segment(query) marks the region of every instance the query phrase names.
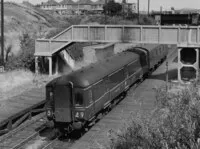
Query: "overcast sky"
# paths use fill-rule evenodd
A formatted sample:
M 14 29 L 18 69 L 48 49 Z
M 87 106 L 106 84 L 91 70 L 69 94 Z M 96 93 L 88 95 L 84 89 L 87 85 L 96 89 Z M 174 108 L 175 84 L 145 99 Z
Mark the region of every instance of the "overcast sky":
M 161 5 L 163 8 L 163 10 L 170 9 L 171 6 L 175 7 L 175 9 L 182 8 L 193 8 L 200 9 L 200 0 L 150 0 L 151 2 L 151 9 L 155 10 L 159 10 Z M 139 0 L 140 2 L 140 9 L 143 10 L 147 10 L 147 4 L 148 0 Z M 34 4 L 37 4 L 42 2 L 46 2 L 48 0 L 26 0 Z M 12 1 L 17 2 L 21 2 L 24 0 L 3 0 L 6 1 Z M 137 0 L 127 0 L 130 2 L 137 2 Z M 63 1 L 61 0 L 55 0 L 58 2 Z M 92 0 L 95 1 L 97 0 Z M 121 0 L 117 0 L 119 1 Z

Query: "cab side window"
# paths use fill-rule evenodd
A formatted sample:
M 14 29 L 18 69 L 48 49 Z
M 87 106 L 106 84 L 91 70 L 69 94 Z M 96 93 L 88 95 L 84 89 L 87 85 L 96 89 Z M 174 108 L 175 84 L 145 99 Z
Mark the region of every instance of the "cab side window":
M 110 89 L 111 89 L 120 83 L 125 79 L 124 69 L 122 69 L 116 72 L 110 76 L 109 77 L 109 83 L 108 84 Z
M 77 91 L 75 94 L 75 105 L 78 106 L 82 106 L 83 104 L 83 95 L 81 91 Z

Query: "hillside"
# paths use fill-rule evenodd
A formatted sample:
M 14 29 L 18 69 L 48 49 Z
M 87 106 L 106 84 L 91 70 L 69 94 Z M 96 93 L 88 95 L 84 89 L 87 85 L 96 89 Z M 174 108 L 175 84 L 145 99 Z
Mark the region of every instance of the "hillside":
M 64 23 L 60 20 L 53 17 L 53 14 L 46 13 L 46 12 L 34 7 L 25 5 L 23 4 L 19 4 L 8 2 L 6 2 L 4 7 L 5 18 L 4 16 L 5 22 L 5 30 L 6 46 L 12 45 L 12 51 L 15 55 L 20 49 L 19 42 L 19 38 L 22 33 L 29 33 L 30 35 L 34 35 L 33 34 L 37 37 L 42 37 L 46 34 L 52 29 Z

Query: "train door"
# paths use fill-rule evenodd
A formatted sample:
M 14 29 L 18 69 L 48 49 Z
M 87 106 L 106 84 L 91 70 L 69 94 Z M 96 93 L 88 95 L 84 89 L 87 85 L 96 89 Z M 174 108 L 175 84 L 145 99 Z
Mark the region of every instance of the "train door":
M 55 118 L 57 122 L 71 122 L 72 120 L 72 104 L 73 100 L 72 87 L 69 83 L 68 85 L 57 85 L 55 88 L 54 96 L 55 98 L 54 102 L 55 108 Z
M 103 79 L 101 80 L 95 84 L 93 86 L 93 96 L 95 108 L 95 111 L 98 112 L 103 108 L 106 98 L 105 97 L 106 91 L 105 82 Z
M 89 104 L 88 102 L 89 106 L 89 110 L 88 108 L 89 113 L 89 117 L 92 118 L 94 116 L 95 112 L 95 102 L 92 90 L 94 89 L 92 88 L 90 88 L 88 92 L 89 92 Z

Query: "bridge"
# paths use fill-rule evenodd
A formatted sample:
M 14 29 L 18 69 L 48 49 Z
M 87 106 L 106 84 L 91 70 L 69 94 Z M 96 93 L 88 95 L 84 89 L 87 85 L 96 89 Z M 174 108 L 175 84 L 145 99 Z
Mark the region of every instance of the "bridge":
M 195 51 L 197 56 L 199 57 L 199 50 L 197 50 L 200 45 L 200 26 L 168 26 L 138 25 L 73 25 L 68 28 L 57 35 L 50 39 L 36 39 L 35 59 L 36 63 L 36 69 L 38 66 L 37 58 L 40 56 L 48 57 L 49 61 L 49 74 L 52 75 L 52 56 L 58 53 L 67 47 L 77 42 L 88 42 L 109 43 L 117 42 L 130 43 L 138 43 L 136 44 L 142 43 L 171 44 L 175 44 L 180 45 L 180 53 L 182 49 L 193 48 Z M 197 58 L 195 65 L 189 65 L 194 68 L 199 70 L 199 58 Z M 181 56 L 179 53 L 179 65 L 181 71 L 181 67 L 185 66 L 181 61 Z M 36 71 L 37 73 L 37 68 Z

